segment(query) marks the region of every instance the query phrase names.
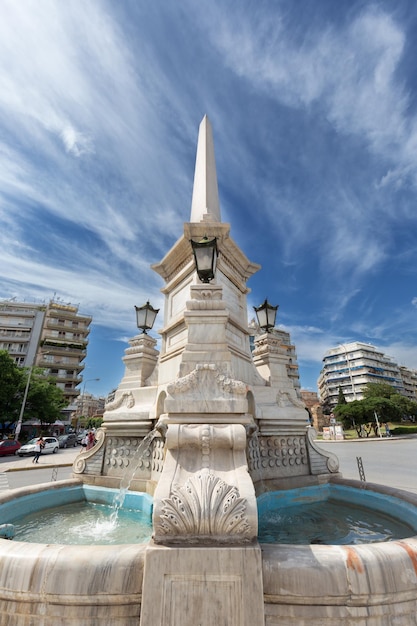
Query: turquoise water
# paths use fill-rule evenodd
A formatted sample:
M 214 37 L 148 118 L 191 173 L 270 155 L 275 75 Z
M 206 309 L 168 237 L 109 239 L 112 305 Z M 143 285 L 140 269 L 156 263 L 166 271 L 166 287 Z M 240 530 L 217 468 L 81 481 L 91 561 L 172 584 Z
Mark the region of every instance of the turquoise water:
M 265 543 L 302 544 L 331 544 L 335 545 L 383 542 L 417 535 L 417 507 L 402 499 L 371 491 L 350 487 L 329 485 L 265 493 L 258 498 L 259 541 Z M 2 504 L 3 523 L 12 523 L 15 527 L 15 541 L 47 544 L 112 545 L 148 542 L 152 534 L 152 498 L 148 495 L 129 491 L 125 494 L 123 507 L 119 509 L 113 504 L 120 491 L 98 487 L 80 486 L 68 489 L 57 489 L 27 496 Z
M 149 515 L 136 510 L 120 509 L 116 513 L 113 506 L 84 501 L 55 507 L 26 515 L 14 521 L 15 533 L 14 541 L 49 544 L 107 545 L 149 542 L 152 532 L 152 528 Z
M 258 498 L 258 538 L 261 543 L 347 545 L 366 543 L 375 543 L 401 539 L 415 535 L 417 526 L 417 508 L 400 499 L 375 492 L 340 486 L 326 485 L 283 491 L 266 493 Z

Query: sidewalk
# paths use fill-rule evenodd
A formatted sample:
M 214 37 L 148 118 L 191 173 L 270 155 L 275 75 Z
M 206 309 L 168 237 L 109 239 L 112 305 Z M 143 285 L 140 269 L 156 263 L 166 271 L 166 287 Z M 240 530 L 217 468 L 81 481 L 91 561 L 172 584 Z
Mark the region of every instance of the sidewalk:
M 78 454 L 85 449 L 77 445 L 77 448 L 65 449 L 61 449 L 56 453 L 42 454 L 37 464 L 33 463 L 33 456 L 22 457 L 12 456 L 9 458 L 3 458 L 0 463 L 0 472 L 19 471 L 25 471 L 31 469 L 35 470 L 38 469 L 53 468 L 59 466 L 72 466 L 73 463 Z
M 388 437 L 384 436 L 380 437 L 374 436 L 360 438 L 360 437 L 355 438 L 335 439 L 326 439 L 317 437 L 313 441 L 320 443 L 320 442 L 331 443 L 343 443 L 352 442 L 359 443 L 387 441 L 402 440 L 409 439 L 413 439 L 417 438 L 417 434 L 405 434 L 403 435 L 392 435 Z

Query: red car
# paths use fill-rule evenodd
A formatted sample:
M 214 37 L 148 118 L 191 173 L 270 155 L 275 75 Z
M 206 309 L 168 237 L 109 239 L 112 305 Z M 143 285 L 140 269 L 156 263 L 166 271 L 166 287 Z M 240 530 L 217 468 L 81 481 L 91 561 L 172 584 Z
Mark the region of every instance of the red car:
M 9 440 L 1 440 L 0 443 L 0 456 L 8 455 L 17 454 L 18 450 L 20 449 L 21 445 L 18 441 L 7 439 Z

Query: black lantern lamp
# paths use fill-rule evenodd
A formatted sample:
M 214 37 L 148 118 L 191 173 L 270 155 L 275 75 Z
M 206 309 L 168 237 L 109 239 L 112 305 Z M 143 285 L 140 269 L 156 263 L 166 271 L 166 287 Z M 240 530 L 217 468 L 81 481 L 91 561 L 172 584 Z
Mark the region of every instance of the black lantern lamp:
M 144 306 L 140 307 L 135 306 L 136 314 L 137 327 L 142 330 L 144 334 L 147 334 L 146 331 L 152 329 L 157 315 L 159 310 L 154 309 L 150 304 L 148 300 Z
M 203 283 L 209 283 L 215 276 L 216 265 L 218 253 L 216 237 L 210 239 L 206 236 L 198 242 L 191 240 L 195 263 L 198 276 Z
M 269 333 L 269 329 L 274 328 L 278 306 L 273 306 L 265 299 L 264 303 L 258 307 L 253 307 L 256 313 L 257 318 L 259 327 Z

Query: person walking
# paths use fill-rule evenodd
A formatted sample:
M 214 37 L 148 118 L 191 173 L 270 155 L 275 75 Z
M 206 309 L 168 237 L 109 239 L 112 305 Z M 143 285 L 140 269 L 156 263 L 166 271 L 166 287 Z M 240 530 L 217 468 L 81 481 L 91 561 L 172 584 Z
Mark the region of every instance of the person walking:
M 86 449 L 89 450 L 95 445 L 95 436 L 93 431 L 89 431 L 88 435 L 87 436 L 87 445 Z
M 42 450 L 45 444 L 42 436 L 36 441 L 35 448 L 35 454 L 34 458 L 32 462 L 34 463 L 38 463 L 39 462 L 39 458 L 42 452 Z

